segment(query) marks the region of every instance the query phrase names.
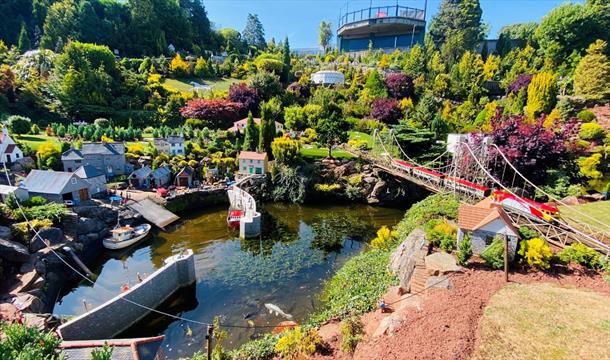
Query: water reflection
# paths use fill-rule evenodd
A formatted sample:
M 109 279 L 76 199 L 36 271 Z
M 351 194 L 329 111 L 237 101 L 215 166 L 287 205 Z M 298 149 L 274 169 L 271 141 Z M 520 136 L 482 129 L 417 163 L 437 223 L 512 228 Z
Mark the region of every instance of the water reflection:
M 224 323 L 247 326 L 249 320 L 258 326 L 273 326 L 284 319 L 268 313 L 264 307 L 264 303 L 272 303 L 294 316 L 296 321 L 302 321 L 318 306 L 317 297 L 326 279 L 349 258 L 360 251 L 373 234 L 375 229 L 383 225 L 393 225 L 401 219 L 404 210 L 377 208 L 362 206 L 306 206 L 269 204 L 264 206 L 266 214 L 264 236 L 256 239 L 239 240 L 236 233 L 226 227 L 226 208 L 218 208 L 195 214 L 184 215 L 182 221 L 167 232 L 157 232 L 150 238 L 136 247 L 117 253 L 104 254 L 92 268 L 99 276 L 93 287 L 83 283 L 75 284 L 64 293 L 54 310 L 56 314 L 77 315 L 84 312 L 83 300 L 94 306 L 108 300 L 118 292 L 122 283 L 136 281 L 136 273 L 149 274 L 161 266 L 165 258 L 190 247 L 195 253 L 197 283 L 191 290 L 178 296 L 179 303 L 174 296 L 162 310 L 201 322 L 209 322 L 216 316 L 221 316 Z M 135 336 L 165 335 L 164 352 L 171 358 L 190 355 L 202 346 L 205 333 L 203 327 L 154 315 L 146 318 L 122 335 Z M 234 347 L 271 329 L 229 329 L 228 347 Z

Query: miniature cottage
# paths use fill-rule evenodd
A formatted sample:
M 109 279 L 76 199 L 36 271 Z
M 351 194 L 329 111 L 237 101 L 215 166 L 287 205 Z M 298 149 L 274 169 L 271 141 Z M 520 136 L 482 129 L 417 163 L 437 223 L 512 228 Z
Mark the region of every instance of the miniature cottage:
M 480 254 L 486 247 L 490 245 L 494 237 L 499 235 L 508 237 L 508 249 L 510 261 L 514 258 L 517 247 L 519 236 L 518 230 L 512 225 L 512 221 L 500 205 L 493 202 L 492 198 L 488 198 L 483 200 L 475 205 L 461 204 L 458 210 L 458 243 L 461 242 L 466 234 L 471 238 L 473 254 Z
M 266 153 L 262 153 L 247 151 L 241 151 L 239 157 L 239 174 L 243 175 L 260 174 L 264 174 L 268 172 L 268 159 Z
M 176 176 L 175 181 L 175 185 L 178 186 L 187 187 L 191 187 L 193 182 L 193 178 L 194 170 L 191 166 L 185 166 Z
M 23 159 L 23 153 L 14 141 L 9 135 L 6 127 L 3 127 L 0 134 L 0 164 L 5 163 L 10 164 L 17 161 Z

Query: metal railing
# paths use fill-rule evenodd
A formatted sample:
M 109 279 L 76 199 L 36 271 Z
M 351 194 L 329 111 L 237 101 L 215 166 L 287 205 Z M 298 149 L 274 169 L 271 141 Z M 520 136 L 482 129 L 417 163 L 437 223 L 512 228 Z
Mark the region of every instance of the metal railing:
M 349 12 L 341 16 L 338 28 L 340 28 L 347 24 L 360 21 L 372 19 L 387 18 L 397 17 L 425 21 L 425 12 L 424 10 L 396 5 L 394 6 L 371 7 Z

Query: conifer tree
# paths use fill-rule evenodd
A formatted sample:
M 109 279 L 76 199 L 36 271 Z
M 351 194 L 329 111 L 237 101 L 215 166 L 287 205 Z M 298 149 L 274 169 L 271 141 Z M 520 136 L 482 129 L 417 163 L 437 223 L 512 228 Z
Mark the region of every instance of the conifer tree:
M 247 124 L 245 130 L 245 137 L 243 145 L 243 150 L 248 151 L 255 151 L 257 147 L 259 140 L 259 133 L 258 135 L 259 130 L 253 119 L 252 112 L 249 112 L 248 117 Z
M 574 91 L 575 95 L 582 96 L 588 99 L 598 100 L 610 98 L 610 61 L 605 53 L 607 43 L 601 40 L 598 40 L 590 45 L 587 51 L 587 55 L 583 57 L 576 68 L 574 75 Z
M 18 49 L 20 53 L 23 53 L 31 49 L 31 44 L 30 40 L 25 23 L 22 23 L 18 41 Z

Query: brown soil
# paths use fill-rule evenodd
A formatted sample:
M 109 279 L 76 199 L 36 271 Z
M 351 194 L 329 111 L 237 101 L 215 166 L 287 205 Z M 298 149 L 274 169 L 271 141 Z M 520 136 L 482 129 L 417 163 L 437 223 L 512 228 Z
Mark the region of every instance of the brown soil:
M 470 268 L 461 273 L 454 274 L 451 278 L 452 288 L 448 290 L 442 289 L 434 289 L 424 292 L 420 311 L 414 307 L 409 307 L 400 311 L 405 319 L 401 326 L 392 334 L 373 338 L 372 335 L 381 320 L 389 314 L 373 313 L 366 314 L 362 317 L 366 332 L 364 340 L 359 343 L 353 356 L 341 352 L 339 326 L 337 322 L 322 327 L 321 336 L 329 345 L 330 349 L 325 356 L 317 355 L 317 359 L 435 359 L 470 359 L 477 344 L 479 331 L 479 323 L 490 297 L 505 285 L 503 271 L 492 271 L 475 262 Z M 587 288 L 603 294 L 610 295 L 610 287 L 599 273 L 588 271 L 580 267 L 557 267 L 548 272 L 519 272 L 510 274 L 510 282 L 519 283 L 547 282 L 564 286 Z M 395 288 L 388 293 L 394 296 Z M 400 304 L 395 304 L 396 309 Z

